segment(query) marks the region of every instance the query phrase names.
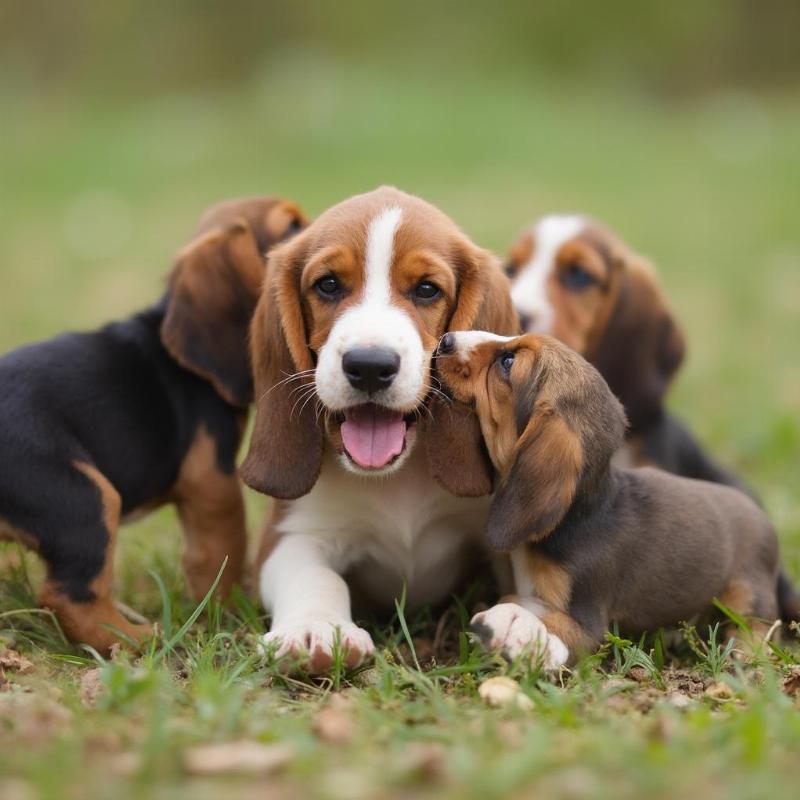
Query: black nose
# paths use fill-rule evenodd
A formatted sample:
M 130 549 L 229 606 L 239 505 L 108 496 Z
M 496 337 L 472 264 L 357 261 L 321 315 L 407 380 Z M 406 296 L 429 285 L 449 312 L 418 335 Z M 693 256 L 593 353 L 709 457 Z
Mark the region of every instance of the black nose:
M 394 350 L 387 348 L 358 348 L 347 351 L 342 358 L 342 368 L 349 382 L 352 387 L 366 392 L 370 395 L 389 387 L 397 375 L 400 365 L 401 358 Z
M 455 352 L 455 336 L 451 333 L 446 333 L 441 339 L 438 346 L 437 353 L 443 355 L 448 355 Z

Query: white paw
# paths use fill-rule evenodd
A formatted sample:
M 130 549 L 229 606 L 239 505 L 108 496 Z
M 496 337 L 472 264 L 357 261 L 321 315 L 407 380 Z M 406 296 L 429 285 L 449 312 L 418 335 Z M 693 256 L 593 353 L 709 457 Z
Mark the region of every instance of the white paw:
M 287 671 L 304 671 L 314 675 L 323 674 L 330 669 L 334 661 L 334 652 L 337 645 L 345 666 L 350 669 L 360 666 L 374 654 L 374 645 L 370 636 L 367 632 L 349 621 L 332 622 L 323 620 L 310 620 L 300 624 L 273 629 L 263 637 L 262 648 L 265 652 L 273 654 L 276 661 L 282 662 L 282 667 Z
M 523 654 L 529 654 L 532 659 L 537 660 L 541 658 L 544 669 L 548 671 L 556 671 L 567 662 L 569 655 L 568 649 L 560 638 L 548 632 L 544 624 L 534 613 L 515 603 L 500 603 L 485 611 L 475 615 L 471 621 L 471 627 L 479 637 L 487 650 L 498 651 L 509 661 L 513 661 Z

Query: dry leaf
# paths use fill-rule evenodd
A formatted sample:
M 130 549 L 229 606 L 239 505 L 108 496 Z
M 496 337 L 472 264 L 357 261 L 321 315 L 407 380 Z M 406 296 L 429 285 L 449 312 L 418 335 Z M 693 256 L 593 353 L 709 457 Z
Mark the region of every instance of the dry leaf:
M 35 672 L 35 668 L 32 662 L 13 649 L 5 649 L 0 654 L 0 672 L 12 672 L 21 675 L 28 675 Z
M 240 741 L 218 744 L 212 744 L 193 747 L 184 752 L 183 760 L 186 770 L 197 775 L 208 775 L 228 773 L 243 773 L 264 775 L 273 773 L 283 768 L 293 757 L 293 750 L 284 744 L 267 745 L 252 741 Z
M 782 686 L 784 692 L 791 697 L 800 697 L 800 666 L 792 666 L 788 675 L 784 680 Z
M 101 680 L 101 672 L 100 668 L 94 668 L 83 673 L 80 684 L 79 695 L 81 702 L 85 708 L 94 708 L 100 696 L 105 692 L 105 688 Z
M 490 706 L 498 708 L 514 706 L 525 711 L 532 710 L 534 706 L 532 700 L 522 692 L 518 684 L 512 679 L 506 676 L 498 676 L 483 681 L 479 687 L 479 696 Z

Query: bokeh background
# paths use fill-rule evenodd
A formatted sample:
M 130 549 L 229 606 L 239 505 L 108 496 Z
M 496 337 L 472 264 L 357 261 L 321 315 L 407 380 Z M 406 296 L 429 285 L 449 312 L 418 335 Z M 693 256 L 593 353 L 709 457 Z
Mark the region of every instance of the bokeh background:
M 522 226 L 544 211 L 583 210 L 604 220 L 656 263 L 689 339 L 689 354 L 671 401 L 721 459 L 744 473 L 762 494 L 779 527 L 792 573 L 800 577 L 800 362 L 796 356 L 800 337 L 800 3 L 710 0 L 701 3 L 579 2 L 440 3 L 246 2 L 20 2 L 1 0 L 0 13 L 0 352 L 28 341 L 126 315 L 156 299 L 172 258 L 204 208 L 220 199 L 248 193 L 279 193 L 298 200 L 312 215 L 350 194 L 388 182 L 422 195 L 447 211 L 480 243 L 502 253 Z M 131 538 L 145 548 L 155 527 L 177 548 L 168 511 Z

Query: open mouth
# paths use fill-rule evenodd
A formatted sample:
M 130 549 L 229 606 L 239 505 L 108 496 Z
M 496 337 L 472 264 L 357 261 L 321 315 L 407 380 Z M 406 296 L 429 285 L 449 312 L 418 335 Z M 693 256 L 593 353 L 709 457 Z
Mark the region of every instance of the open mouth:
M 406 446 L 408 434 L 414 423 L 414 413 L 406 414 L 372 403 L 368 403 L 353 407 L 344 411 L 340 431 L 345 454 L 357 465 L 364 469 L 376 470 L 385 468 L 395 461 L 403 452 Z

